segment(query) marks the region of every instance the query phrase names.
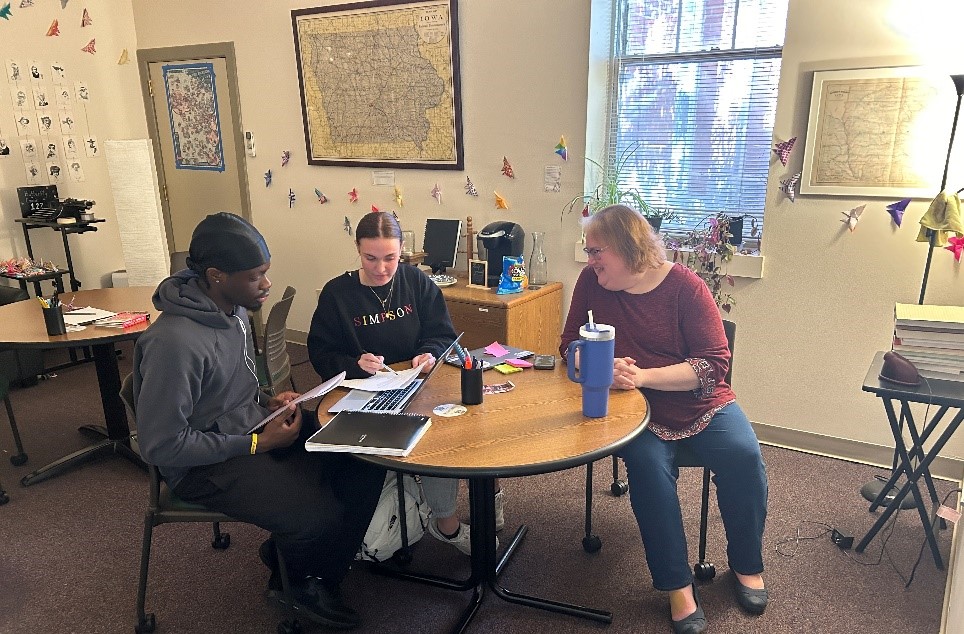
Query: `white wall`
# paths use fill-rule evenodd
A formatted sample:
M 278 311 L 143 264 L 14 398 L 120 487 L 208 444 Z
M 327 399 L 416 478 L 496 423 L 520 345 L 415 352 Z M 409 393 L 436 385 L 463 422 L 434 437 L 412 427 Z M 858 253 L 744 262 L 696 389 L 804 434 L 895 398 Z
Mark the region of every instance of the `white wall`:
M 80 159 L 87 181 L 77 183 L 68 179 L 58 185 L 59 196 L 95 200 L 94 214 L 109 221 L 98 225 L 98 231 L 69 237 L 76 275 L 86 288 L 100 288 L 110 271 L 124 268 L 103 148 L 104 140 L 111 139 L 145 138 L 146 126 L 140 96 L 136 89 L 137 66 L 133 54 L 137 46 L 130 3 L 90 0 L 85 3 L 70 3 L 63 10 L 58 2 L 45 2 L 23 9 L 14 1 L 10 19 L 3 22 L 0 34 L 0 61 L 17 60 L 23 66 L 35 60 L 48 69 L 51 62 L 61 62 L 67 70 L 67 85 L 73 90 L 75 81 L 87 82 L 92 101 L 85 108 L 75 102 L 71 107 L 79 129 L 75 136 L 94 135 L 101 145 L 101 158 L 87 158 L 81 148 Z M 21 217 L 15 188 L 27 184 L 14 117 L 10 86 L 5 71 L 0 79 L 0 135 L 11 144 L 11 155 L 0 159 L 0 259 L 27 255 L 21 225 L 13 220 Z M 30 232 L 35 257 L 52 260 L 62 266 L 66 265 L 60 234 L 39 228 Z M 60 35 L 47 37 L 46 32 L 55 18 L 59 22 Z M 123 65 L 116 64 L 124 47 L 130 51 L 131 63 Z M 94 22 L 89 27 L 80 27 L 85 7 Z M 92 55 L 80 50 L 95 38 L 96 53 Z M 61 137 L 59 126 L 55 126 L 53 138 L 59 142 Z M 48 78 L 43 84 L 50 89 L 53 85 Z M 49 109 L 56 117 L 57 107 Z

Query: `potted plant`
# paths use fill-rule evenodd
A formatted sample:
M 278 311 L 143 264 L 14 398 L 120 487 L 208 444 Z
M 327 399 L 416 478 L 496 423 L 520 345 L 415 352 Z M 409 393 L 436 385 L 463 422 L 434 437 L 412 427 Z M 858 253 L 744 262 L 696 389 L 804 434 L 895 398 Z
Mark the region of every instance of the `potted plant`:
M 659 208 L 650 204 L 635 187 L 624 187 L 622 182 L 626 174 L 632 167 L 630 162 L 640 146 L 640 142 L 634 142 L 622 150 L 605 165 L 586 157 L 587 161 L 600 178 L 600 182 L 593 190 L 575 197 L 564 206 L 562 216 L 578 208 L 584 216 L 590 216 L 600 209 L 615 204 L 624 204 L 637 210 L 648 220 L 653 228 L 658 231 L 663 220 L 673 220 L 678 218 L 677 213 L 668 208 Z
M 731 242 L 730 218 L 721 214 L 708 217 L 695 228 L 680 237 L 667 239 L 666 244 L 667 248 L 673 251 L 673 261 L 682 263 L 702 278 L 711 292 L 718 307 L 728 314 L 737 300 L 728 292 L 734 285 L 733 277 L 726 272 L 726 263 L 731 260 L 737 249 Z

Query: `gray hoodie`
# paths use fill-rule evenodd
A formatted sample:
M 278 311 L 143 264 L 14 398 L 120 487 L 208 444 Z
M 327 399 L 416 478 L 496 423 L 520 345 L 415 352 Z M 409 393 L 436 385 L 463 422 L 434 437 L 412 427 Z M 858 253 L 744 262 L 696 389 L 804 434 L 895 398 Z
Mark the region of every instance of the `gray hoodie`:
M 225 315 L 200 288 L 198 276 L 193 271 L 185 270 L 163 281 L 153 296 L 154 306 L 163 313 L 139 338 L 135 347 L 133 376 L 139 450 L 145 461 L 158 466 L 168 485 L 174 488 L 191 467 L 221 462 L 250 452 L 251 439 L 246 433 L 269 412 L 258 401 L 266 399 L 260 391 L 253 360 L 247 313 L 243 307 L 236 307 L 234 315 Z

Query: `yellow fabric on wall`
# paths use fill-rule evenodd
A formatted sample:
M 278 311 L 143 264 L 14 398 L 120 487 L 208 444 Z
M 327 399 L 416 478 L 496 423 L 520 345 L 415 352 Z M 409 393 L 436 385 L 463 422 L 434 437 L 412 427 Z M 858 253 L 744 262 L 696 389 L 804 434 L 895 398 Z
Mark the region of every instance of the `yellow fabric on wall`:
M 957 194 L 942 191 L 932 202 L 920 221 L 921 228 L 916 239 L 919 242 L 929 242 L 928 230 L 936 231 L 934 245 L 941 247 L 945 246 L 951 233 L 957 234 L 958 237 L 964 237 L 964 224 L 961 217 L 961 200 Z

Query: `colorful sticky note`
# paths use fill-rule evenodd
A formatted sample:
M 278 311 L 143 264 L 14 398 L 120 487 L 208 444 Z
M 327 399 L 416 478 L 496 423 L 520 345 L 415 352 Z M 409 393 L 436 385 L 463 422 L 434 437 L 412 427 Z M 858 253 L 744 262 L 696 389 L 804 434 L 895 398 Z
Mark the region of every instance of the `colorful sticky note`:
M 510 351 L 505 348 L 497 341 L 490 344 L 484 348 L 484 352 L 489 355 L 497 357 L 501 357 L 510 353 Z
M 522 368 L 512 366 L 505 363 L 500 363 L 493 368 L 503 374 L 509 374 L 522 371 Z
M 503 362 L 518 368 L 529 368 L 534 367 L 532 363 L 526 360 L 522 359 L 507 359 Z

